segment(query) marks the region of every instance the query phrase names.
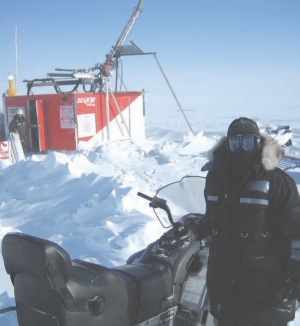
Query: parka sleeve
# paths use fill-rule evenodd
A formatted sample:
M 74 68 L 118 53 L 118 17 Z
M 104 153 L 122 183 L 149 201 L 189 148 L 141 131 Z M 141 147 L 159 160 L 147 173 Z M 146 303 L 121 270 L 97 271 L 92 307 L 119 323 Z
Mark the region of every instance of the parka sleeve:
M 206 213 L 202 219 L 197 222 L 196 227 L 196 231 L 200 240 L 204 239 L 209 236 L 211 235 L 212 231 L 211 223 L 211 219 L 209 215 Z
M 196 226 L 195 225 L 196 231 L 200 239 L 203 239 L 211 235 L 212 233 L 212 223 L 211 216 L 208 209 L 207 204 L 206 205 L 206 211 L 203 218 L 200 220 L 198 220 Z M 206 188 L 205 186 L 204 193 L 205 201 L 207 202 Z M 206 181 L 207 183 L 207 178 Z
M 285 199 L 286 203 L 284 206 L 283 214 L 285 219 L 285 231 L 291 241 L 300 241 L 300 199 L 299 194 L 296 183 L 293 179 L 289 177 L 286 181 L 287 181 L 286 197 Z
M 284 231 L 285 235 L 290 243 L 290 260 L 288 270 L 288 276 L 291 288 L 288 297 L 290 300 L 296 299 L 300 302 L 300 199 L 299 194 L 296 183 L 292 178 L 287 178 L 288 184 L 287 188 L 285 192 L 286 196 L 286 205 L 284 206 L 283 215 L 285 220 L 284 227 Z
M 270 219 L 269 223 L 277 230 L 277 235 L 285 242 L 289 242 L 297 240 L 300 240 L 300 199 L 299 194 L 295 180 L 282 170 L 277 169 L 277 171 L 269 172 L 273 175 L 271 179 L 270 193 L 268 198 L 271 211 L 270 212 Z
M 30 129 L 35 127 L 37 125 L 35 125 L 31 123 L 26 120 L 25 121 L 27 130 L 28 129 Z
M 10 122 L 9 127 L 9 132 L 15 132 L 16 128 L 16 124 L 14 119 Z

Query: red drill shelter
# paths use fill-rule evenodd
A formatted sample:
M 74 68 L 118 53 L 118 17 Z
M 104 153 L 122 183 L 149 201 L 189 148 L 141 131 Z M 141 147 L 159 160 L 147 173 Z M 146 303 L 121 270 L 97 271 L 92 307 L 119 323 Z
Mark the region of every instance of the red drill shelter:
M 133 91 L 131 92 L 115 92 L 107 93 L 103 92 L 95 93 L 62 93 L 4 97 L 4 106 L 6 127 L 8 126 L 14 115 L 19 107 L 23 110 L 26 120 L 31 123 L 38 125 L 38 128 L 27 129 L 27 147 L 38 151 L 51 150 L 76 150 L 80 141 L 87 141 L 96 135 L 100 140 L 107 141 L 127 139 L 134 137 L 145 136 L 144 95 L 143 91 Z

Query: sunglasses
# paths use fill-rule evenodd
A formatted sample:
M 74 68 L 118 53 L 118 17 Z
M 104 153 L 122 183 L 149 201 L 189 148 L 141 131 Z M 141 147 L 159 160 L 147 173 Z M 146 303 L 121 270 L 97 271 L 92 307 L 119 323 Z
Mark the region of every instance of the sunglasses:
M 256 148 L 259 143 L 260 145 L 260 137 L 255 135 L 237 135 L 237 136 L 229 138 L 229 147 L 231 151 L 236 151 L 241 148 L 249 152 Z

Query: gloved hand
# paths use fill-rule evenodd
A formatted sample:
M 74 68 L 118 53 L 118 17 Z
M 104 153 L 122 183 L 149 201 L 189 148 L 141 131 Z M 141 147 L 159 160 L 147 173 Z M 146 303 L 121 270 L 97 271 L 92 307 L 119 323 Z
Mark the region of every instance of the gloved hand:
M 295 282 L 291 281 L 289 285 L 290 285 L 290 291 L 287 296 L 287 299 L 290 300 L 296 300 L 300 302 L 300 282 Z
M 193 232 L 191 233 L 197 234 L 196 226 L 198 225 L 196 216 L 192 214 L 187 214 L 182 217 L 179 222 L 176 222 L 174 226 L 181 235 L 183 235 Z
M 188 214 L 183 217 L 183 224 L 186 229 L 195 229 L 195 228 L 197 224 L 195 216 L 192 214 Z
M 288 277 L 285 290 L 285 295 L 283 296 L 289 300 L 295 300 L 300 301 L 300 261 L 299 261 L 292 259 L 288 270 Z

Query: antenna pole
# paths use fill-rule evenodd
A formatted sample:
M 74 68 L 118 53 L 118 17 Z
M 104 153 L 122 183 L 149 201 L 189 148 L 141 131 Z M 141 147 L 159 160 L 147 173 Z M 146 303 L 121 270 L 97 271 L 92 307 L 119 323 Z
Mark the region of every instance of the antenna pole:
M 183 115 L 186 122 L 187 123 L 189 128 L 194 135 L 196 135 L 195 134 L 186 116 L 176 95 L 166 75 L 163 70 L 161 65 L 157 57 L 156 53 L 152 53 L 163 75 L 174 97 L 181 111 L 182 115 Z
M 18 89 L 17 83 L 18 79 L 17 80 L 18 76 L 18 50 L 17 46 L 18 48 L 17 32 L 17 25 L 15 25 L 15 88 Z

